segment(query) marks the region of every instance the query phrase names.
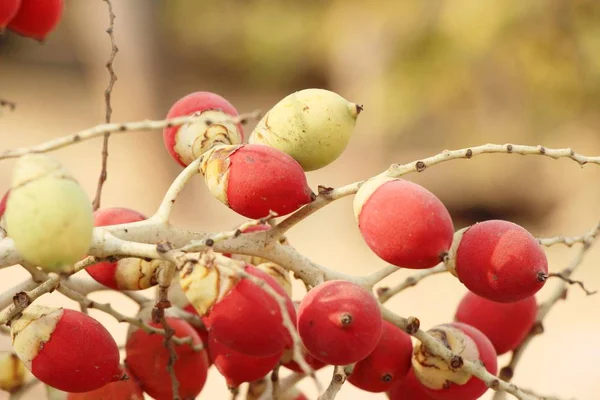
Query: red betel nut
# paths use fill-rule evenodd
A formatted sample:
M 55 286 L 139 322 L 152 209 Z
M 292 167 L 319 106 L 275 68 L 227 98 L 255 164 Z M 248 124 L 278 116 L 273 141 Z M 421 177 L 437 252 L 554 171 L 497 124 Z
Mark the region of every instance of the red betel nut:
M 0 32 L 2 32 L 7 25 L 16 15 L 19 9 L 21 4 L 21 0 L 2 0 L 0 3 Z
M 172 158 L 185 167 L 216 144 L 239 144 L 243 142 L 243 125 L 224 122 L 232 117 L 238 116 L 238 112 L 230 102 L 215 93 L 200 91 L 186 95 L 173 104 L 166 117 L 168 120 L 178 117 L 196 115 L 203 117 L 198 120 L 189 124 L 164 128 L 163 133 L 164 144 Z
M 86 268 L 87 273 L 98 282 L 106 286 L 115 290 L 144 290 L 157 284 L 157 271 L 168 262 L 157 260 L 147 261 L 139 258 L 127 257 L 114 262 L 103 262 L 97 263 Z M 142 221 L 147 218 L 138 212 L 130 209 L 114 207 L 114 208 L 99 209 L 94 213 L 95 225 L 97 227 L 122 224 Z
M 461 301 L 456 312 L 455 320 L 472 326 L 478 329 L 488 337 L 494 346 L 498 355 L 514 350 L 530 332 L 535 322 L 538 308 L 535 296 L 531 296 L 519 301 L 511 303 L 502 303 L 494 302 L 468 291 Z
M 436 400 L 427 391 L 427 390 L 417 379 L 412 369 L 410 369 L 408 375 L 402 380 L 395 382 L 391 389 L 387 393 L 389 400 Z
M 68 392 L 86 392 L 97 389 L 111 382 L 120 380 L 123 376 L 119 361 L 119 350 L 115 341 L 107 330 L 99 322 L 83 313 L 73 310 L 30 305 L 20 317 L 12 321 L 11 328 L 12 341 L 15 352 L 34 376 L 44 383 L 57 389 Z
M 214 337 L 229 348 L 244 354 L 260 357 L 275 354 L 280 354 L 287 347 L 292 347 L 293 341 L 288 329 L 284 325 L 279 305 L 273 297 L 248 279 L 241 279 L 229 293 L 212 308 L 208 315 L 210 330 Z M 264 281 L 280 295 L 285 299 L 289 316 L 291 321 L 296 321 L 296 313 L 292 301 L 281 286 L 271 277 L 254 266 L 246 265 L 246 272 Z
M 188 300 L 192 304 L 215 339 L 234 351 L 254 357 L 265 357 L 281 353 L 284 349 L 292 346 L 293 340 L 284 323 L 279 304 L 275 297 L 249 279 L 233 275 L 226 270 L 226 263 L 238 263 L 218 253 L 212 256 L 206 255 L 197 262 L 184 267 L 180 273 L 180 285 Z M 273 278 L 257 268 L 247 264 L 245 268 L 245 272 L 263 281 L 285 300 L 288 315 L 292 322 L 296 320 L 296 314 L 293 303 L 282 287 Z
M 454 263 L 454 271 L 459 280 L 472 292 L 493 301 L 500 302 L 515 302 L 533 295 L 543 287 L 548 273 L 548 265 L 546 255 L 538 241 L 526 230 L 520 226 L 511 222 L 500 220 L 491 220 L 478 223 L 458 233 L 453 249 L 456 245 L 456 252 L 452 251 L 448 263 Z
M 207 185 L 212 195 L 236 212 L 248 218 L 257 219 L 265 217 L 273 210 L 280 217 L 291 213 L 314 200 L 316 196 L 308 186 L 304 170 L 292 157 L 276 149 L 267 146 L 246 144 L 234 146 L 217 146 L 205 155 L 201 168 Z
M 409 335 L 396 326 L 384 320 L 383 325 L 382 334 L 377 346 L 367 358 L 363 359 L 356 364 L 352 373 L 348 379 L 353 385 L 363 390 L 370 392 L 385 392 L 391 389 L 396 382 L 402 380 L 408 373 L 411 367 L 411 361 L 413 348 L 410 335 Z
M 138 380 L 142 389 L 156 400 L 173 400 L 171 378 L 167 370 L 170 356 L 169 350 L 164 346 L 164 336 L 159 334 L 150 334 L 141 329 L 137 328 L 130 333 L 125 346 L 126 357 L 125 364 L 131 372 Z M 179 382 L 179 396 L 183 398 L 194 398 L 201 392 L 207 379 L 208 359 L 206 351 L 202 350 L 197 351 L 188 344 L 173 344 L 177 357 L 174 367 L 175 375 Z M 193 346 L 202 345 L 202 341 L 191 325 L 185 321 L 177 318 L 167 317 L 166 320 L 169 326 L 175 331 L 174 336 L 178 338 L 191 337 Z M 149 325 L 162 330 L 162 324 L 150 322 Z
M 237 352 L 227 347 L 215 339 L 214 335 L 210 331 L 208 343 L 209 342 L 208 348 L 210 356 L 213 361 L 216 368 L 226 380 L 228 387 L 235 388 L 245 382 L 250 382 L 261 378 L 273 370 L 278 363 L 282 353 L 278 353 L 265 357 L 255 357 Z
M 128 370 L 123 370 L 128 377 L 128 379 L 110 383 L 96 390 L 82 393 L 69 393 L 66 400 L 143 400 L 144 396 L 143 392 L 136 380 Z
M 17 13 L 7 26 L 11 30 L 25 37 L 30 37 L 39 41 L 43 41 L 46 37 L 58 24 L 62 16 L 64 8 L 64 0 L 21 0 L 21 5 Z
M 382 331 L 382 318 L 378 303 L 370 292 L 360 286 L 346 281 L 336 280 L 323 283 L 310 290 L 302 301 L 298 309 L 298 332 L 307 351 L 314 357 L 328 364 L 335 365 L 345 365 L 357 362 L 367 357 L 375 348 L 380 339 Z
M 390 178 L 375 178 L 364 182 L 356 194 L 353 205 L 355 216 L 362 236 L 369 247 L 376 255 L 395 266 L 413 269 L 423 269 L 430 268 L 441 262 L 451 246 L 454 232 L 452 220 L 447 209 L 436 196 L 421 186 L 406 180 Z
M 481 361 L 489 373 L 495 375 L 497 371 L 497 355 L 493 345 L 487 337 L 474 327 L 457 322 L 435 326 L 427 332 L 460 358 L 454 359 L 449 363 L 438 356 L 431 353 L 421 342 L 415 346 L 412 361 L 412 368 L 418 380 L 425 386 L 428 393 L 438 400 L 466 400 L 477 399 L 485 393 L 488 389 L 485 383 L 459 367 L 466 361 Z

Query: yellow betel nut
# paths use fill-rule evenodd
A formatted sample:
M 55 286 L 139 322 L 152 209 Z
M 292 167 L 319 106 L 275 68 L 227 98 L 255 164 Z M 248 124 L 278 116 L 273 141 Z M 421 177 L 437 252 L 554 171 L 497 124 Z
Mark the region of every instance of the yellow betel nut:
M 253 131 L 249 139 L 249 143 L 266 145 L 277 149 L 291 156 L 307 171 L 317 170 L 335 161 L 342 153 L 346 147 L 354 129 L 357 117 L 362 109 L 362 106 L 350 102 L 334 92 L 322 89 L 307 89 L 293 93 L 286 97 L 278 103 L 266 114 Z
M 8 236 L 12 238 L 18 251 L 25 260 L 48 271 L 57 272 L 68 272 L 73 264 L 86 256 L 92 240 L 94 223 L 91 203 L 87 195 L 66 169 L 54 158 L 41 154 L 29 154 L 22 157 L 17 161 L 13 174 L 11 194 L 8 199 L 5 217 Z

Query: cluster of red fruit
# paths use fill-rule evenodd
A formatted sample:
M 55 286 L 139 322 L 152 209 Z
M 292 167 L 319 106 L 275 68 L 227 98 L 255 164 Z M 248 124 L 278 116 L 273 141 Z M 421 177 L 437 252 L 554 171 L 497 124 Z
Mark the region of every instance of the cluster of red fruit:
M 6 28 L 23 36 L 32 38 L 42 42 L 46 37 L 58 24 L 62 15 L 64 7 L 64 0 L 0 0 L 0 33 Z
M 289 272 L 276 264 L 254 257 L 208 252 L 183 267 L 169 294 L 173 304 L 200 316 L 205 327 L 195 327 L 183 319 L 170 316 L 166 319 L 178 338 L 191 338 L 191 343 L 175 345 L 177 360 L 174 367 L 182 399 L 198 396 L 204 386 L 209 366 L 213 363 L 231 388 L 260 379 L 279 364 L 294 371 L 302 371 L 293 354 L 293 337 L 284 322 L 287 313 L 297 329 L 306 363 L 315 370 L 328 365 L 356 365 L 348 381 L 362 390 L 387 393 L 391 399 L 471 400 L 479 398 L 487 389 L 485 383 L 412 342 L 409 334 L 383 320 L 379 303 L 370 291 L 350 281 L 327 281 L 312 288 L 296 307 L 292 301 Z M 425 188 L 402 179 L 379 176 L 364 182 L 354 197 L 354 211 L 363 239 L 377 256 L 398 267 L 423 270 L 443 263 L 470 291 L 461 302 L 454 322 L 436 326 L 428 332 L 465 360 L 480 360 L 491 374 L 497 373 L 497 355 L 515 349 L 531 329 L 538 309 L 534 295 L 544 284 L 548 272 L 546 256 L 538 242 L 523 228 L 510 222 L 497 220 L 482 222 L 455 232 L 451 217 L 442 202 Z M 316 199 L 307 182 L 305 172 L 324 167 L 337 159 L 346 147 L 361 107 L 327 90 L 311 89 L 294 93 L 277 104 L 265 115 L 244 144 L 244 132 L 235 107 L 215 93 L 194 92 L 175 103 L 166 117 L 198 115 L 196 122 L 164 129 L 164 144 L 174 159 L 184 167 L 196 161 L 210 192 L 220 201 L 245 218 L 260 219 L 272 212 L 286 216 Z M 11 324 L 14 349 L 31 373 L 48 385 L 72 393 L 70 399 L 98 398 L 100 391 L 116 399 L 147 393 L 158 400 L 173 398 L 171 380 L 166 368 L 170 358 L 162 337 L 131 326 L 125 347 L 125 366 L 120 366 L 118 347 L 108 331 L 92 318 L 77 311 L 31 306 Z M 155 286 L 162 261 L 125 258 L 118 261 L 100 263 L 87 268 L 89 275 L 113 290 L 140 290 Z M 123 208 L 99 209 L 95 214 L 95 227 L 145 220 L 139 212 Z M 232 259 L 243 260 L 243 276 L 231 272 Z M 254 225 L 245 232 L 269 231 L 270 225 Z M 139 316 L 153 327 L 162 328 L 143 311 Z M 305 399 L 303 395 L 295 392 L 291 400 Z M 126 372 L 133 379 L 121 381 Z

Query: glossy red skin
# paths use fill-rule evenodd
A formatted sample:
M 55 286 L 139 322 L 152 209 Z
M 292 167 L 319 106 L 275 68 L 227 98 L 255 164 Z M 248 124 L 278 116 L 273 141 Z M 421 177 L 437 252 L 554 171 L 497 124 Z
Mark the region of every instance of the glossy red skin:
M 375 348 L 381 336 L 382 330 L 382 317 L 377 301 L 367 290 L 355 284 L 339 280 L 334 280 L 323 283 L 309 291 L 302 301 L 298 309 L 298 332 L 307 351 L 314 357 L 328 364 L 335 365 L 345 365 L 354 363 L 367 357 Z M 351 323 L 344 326 L 341 322 L 343 315 L 350 315 L 352 319 Z
M 214 361 L 214 365 L 225 379 L 229 387 L 236 387 L 245 382 L 248 382 L 263 378 L 269 371 L 273 370 L 278 363 L 281 356 L 282 352 L 266 357 L 253 357 L 235 351 L 227 347 L 217 340 L 211 332 L 209 335 L 209 342 L 208 349 L 210 356 Z
M 201 339 L 206 349 L 208 346 L 208 330 L 204 327 L 199 327 L 192 325 L 192 326 L 199 336 Z M 198 314 L 194 307 L 190 304 L 188 304 L 184 309 L 184 311 L 190 312 L 190 313 L 198 315 Z M 210 354 L 208 354 L 209 358 L 209 366 L 212 365 L 212 360 L 210 356 Z
M 141 221 L 147 218 L 140 213 L 131 209 L 115 207 L 113 208 L 98 209 L 94 214 L 95 224 L 96 227 L 122 224 Z M 98 282 L 106 286 L 115 290 L 119 290 L 116 279 L 115 274 L 117 266 L 117 262 L 100 262 L 86 268 L 87 273 Z
M 472 292 L 493 301 L 500 302 L 515 302 L 533 295 L 543 287 L 545 280 L 540 280 L 539 276 L 548 274 L 547 258 L 541 246 L 529 232 L 520 226 L 511 222 L 499 220 L 490 220 L 473 225 L 464 232 L 456 253 L 456 272 L 461 282 Z
M 303 347 L 302 355 L 307 364 L 315 371 L 316 371 L 326 366 L 327 364 L 317 359 L 310 354 Z M 303 373 L 302 369 L 297 362 L 292 359 L 292 360 L 286 363 L 282 364 L 282 366 L 299 373 Z
M 11 30 L 23 36 L 30 37 L 42 42 L 46 37 L 58 24 L 62 16 L 64 9 L 64 0 L 22 0 L 21 5 L 17 13 L 7 26 Z
M 383 325 L 382 334 L 377 346 L 368 357 L 358 362 L 348 380 L 355 386 L 363 390 L 376 393 L 389 391 L 396 382 L 405 378 L 411 368 L 411 361 L 413 348 L 410 336 L 396 326 L 384 320 Z
M 538 308 L 535 296 L 531 296 L 514 303 L 499 303 L 488 300 L 469 291 L 461 301 L 457 309 L 455 320 L 472 326 L 478 329 L 488 337 L 493 344 L 498 355 L 514 350 L 523 340 L 531 330 L 535 321 Z
M 426 389 L 417 379 L 412 369 L 410 369 L 406 377 L 402 380 L 395 382 L 392 387 L 387 393 L 389 400 L 435 400 L 426 390 Z
M 453 222 L 448 211 L 441 201 L 432 193 L 423 187 L 412 182 L 400 179 L 384 183 L 368 198 L 363 206 L 358 219 L 360 232 L 368 246 L 377 256 L 390 263 L 399 267 L 414 269 L 426 269 L 437 265 L 448 251 L 452 243 L 454 232 Z
M 434 390 L 425 387 L 427 392 L 433 396 L 437 400 L 475 400 L 481 397 L 488 389 L 485 383 L 476 377 L 471 377 L 467 383 L 462 385 L 451 384 L 448 389 Z M 487 371 L 494 375 L 497 373 L 497 355 L 493 345 L 489 339 L 479 330 L 469 325 L 458 322 L 447 324 L 448 325 L 458 328 L 471 338 L 475 343 L 479 352 L 480 359 L 484 364 Z
M 8 197 L 10 193 L 10 188 L 4 195 L 0 201 L 0 217 L 1 219 L 4 213 L 5 213 Z
M 170 377 L 166 369 L 169 358 L 169 352 L 164 345 L 164 336 L 155 334 L 151 335 L 138 328 L 127 340 L 125 349 L 126 353 L 125 363 L 131 372 L 138 380 L 143 390 L 156 400 L 171 400 L 173 397 Z M 174 367 L 176 376 L 180 384 L 179 394 L 183 398 L 195 398 L 201 391 L 207 379 L 208 361 L 207 352 L 204 350 L 196 352 L 187 344 L 174 346 L 178 358 Z M 191 337 L 194 345 L 203 343 L 191 325 L 182 319 L 167 317 L 167 321 L 171 328 L 175 330 L 175 336 L 180 338 Z M 162 324 L 149 323 L 153 327 L 162 328 Z
M 209 332 L 221 343 L 232 350 L 254 357 L 266 357 L 282 353 L 284 349 L 293 346 L 293 341 L 288 331 L 284 326 L 278 303 L 274 298 L 248 279 L 241 279 L 221 300 L 212 307 L 207 316 Z M 245 269 L 247 273 L 262 279 L 278 293 L 286 299 L 288 313 L 292 321 L 296 321 L 296 313 L 293 303 L 285 291 L 271 276 L 251 265 L 247 264 Z
M 246 144 L 229 156 L 230 164 L 227 188 L 227 200 L 230 208 L 247 218 L 256 219 L 266 217 L 271 209 L 279 216 L 283 216 L 291 213 L 314 200 L 314 194 L 307 184 L 306 175 L 300 164 L 289 155 L 269 146 Z
M 21 4 L 21 0 L 2 0 L 0 3 L 0 31 L 7 26 L 8 23 L 14 18 L 17 13 L 19 9 Z
M 119 380 L 123 375 L 119 361 L 119 352 L 117 344 L 106 328 L 94 319 L 78 311 L 64 309 L 62 315 L 50 337 L 33 360 L 31 372 L 41 381 L 57 389 L 68 392 L 86 392 L 97 389 L 113 381 Z
M 128 375 L 129 379 L 110 383 L 100 388 L 93 391 L 81 393 L 69 393 L 66 400 L 143 400 L 144 396 L 143 392 L 136 380 L 129 371 L 123 371 Z
M 239 116 L 238 112 L 234 106 L 228 101 L 222 97 L 214 93 L 201 91 L 186 95 L 173 104 L 166 117 L 168 119 L 184 116 L 191 115 L 196 112 L 201 112 L 207 110 L 221 110 L 227 114 L 233 116 Z M 187 166 L 182 161 L 179 155 L 175 152 L 176 136 L 180 126 L 175 127 L 168 127 L 163 130 L 163 141 L 170 155 L 182 166 Z M 236 124 L 243 142 L 244 134 L 242 124 Z

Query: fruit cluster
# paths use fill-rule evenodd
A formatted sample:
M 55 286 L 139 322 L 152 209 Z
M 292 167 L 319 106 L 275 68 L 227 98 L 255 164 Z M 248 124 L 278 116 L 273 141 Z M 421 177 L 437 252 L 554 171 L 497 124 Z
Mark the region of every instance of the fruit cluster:
M 32 38 L 41 42 L 45 40 L 46 36 L 56 28 L 62 16 L 64 8 L 64 0 L 2 0 L 0 3 L 0 33 L 7 28 L 12 31 L 25 37 Z
M 391 399 L 471 400 L 479 398 L 488 389 L 485 383 L 461 368 L 463 361 L 480 361 L 490 374 L 497 374 L 497 356 L 515 349 L 533 327 L 538 307 L 534 296 L 548 277 L 547 259 L 540 245 L 526 229 L 508 221 L 484 221 L 455 232 L 452 218 L 441 200 L 425 188 L 407 180 L 382 175 L 363 182 L 355 195 L 353 209 L 360 234 L 376 256 L 398 268 L 427 269 L 443 264 L 469 290 L 457 309 L 455 320 L 431 328 L 428 333 L 455 354 L 459 360 L 447 361 L 382 317 L 381 306 L 369 287 L 340 279 L 314 283 L 298 305 L 292 301 L 290 274 L 286 268 L 263 258 L 216 252 L 210 249 L 177 265 L 178 273 L 168 293 L 171 304 L 200 317 L 202 324 L 193 325 L 183 317 L 167 314 L 165 320 L 181 343 L 174 344 L 175 363 L 162 335 L 153 334 L 150 328 L 161 329 L 151 309 L 142 309 L 138 316 L 144 327 L 132 325 L 127 335 L 124 364 L 120 364 L 119 349 L 108 331 L 92 318 L 77 311 L 32 305 L 10 322 L 14 351 L 35 377 L 53 387 L 71 393 L 69 399 L 118 398 L 141 398 L 142 391 L 159 400 L 174 398 L 168 367 L 177 379 L 180 398 L 195 398 L 204 388 L 209 367 L 213 364 L 231 388 L 261 379 L 279 365 L 292 371 L 317 370 L 327 365 L 354 367 L 348 382 L 364 391 L 388 394 Z M 226 99 L 209 92 L 194 92 L 175 102 L 166 117 L 195 116 L 194 123 L 164 128 L 163 137 L 167 151 L 180 166 L 199 170 L 211 195 L 241 216 L 252 219 L 289 215 L 318 198 L 308 185 L 306 173 L 334 163 L 346 148 L 362 107 L 328 90 L 306 89 L 287 96 L 266 113 L 247 139 L 235 108 Z M 33 154 L 22 157 L 15 167 L 11 189 L 0 204 L 0 219 L 23 259 L 47 272 L 71 273 L 74 264 L 89 254 L 96 227 L 141 222 L 147 217 L 129 208 L 105 208 L 93 212 L 87 195 L 64 167 L 49 155 Z M 171 262 L 128 257 L 93 264 L 86 273 L 112 291 L 141 290 L 156 286 Z M 237 233 L 269 235 L 272 226 L 260 221 Z M 303 394 L 294 392 L 292 399 L 303 399 Z M 300 353 L 295 339 L 300 338 Z

